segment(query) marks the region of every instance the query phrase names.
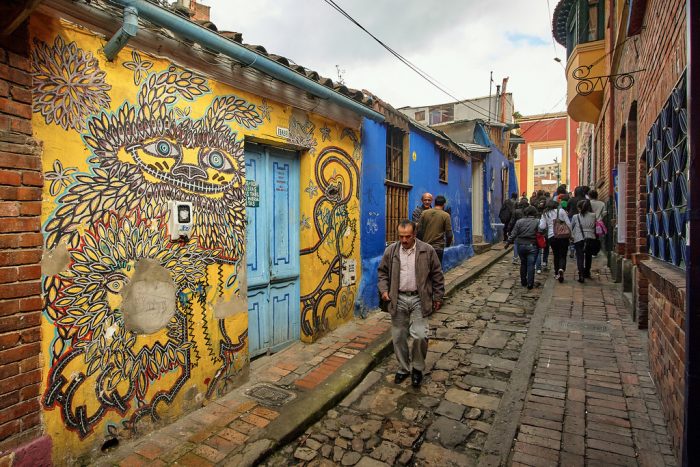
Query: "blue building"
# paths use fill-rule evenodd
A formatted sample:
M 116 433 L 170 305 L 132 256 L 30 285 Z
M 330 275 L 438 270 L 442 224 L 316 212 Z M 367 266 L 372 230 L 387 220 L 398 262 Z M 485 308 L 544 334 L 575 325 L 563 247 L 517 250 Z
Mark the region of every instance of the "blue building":
M 471 124 L 469 137 L 465 136 L 461 144 L 437 127 L 429 127 L 413 120 L 377 98 L 374 108 L 385 116 L 385 122 L 380 123 L 365 119 L 362 126 L 363 166 L 361 172 L 361 248 L 362 270 L 357 306 L 360 312 L 377 306 L 377 269 L 386 245 L 396 240 L 398 221 L 409 218 L 413 209 L 421 203 L 422 194 L 426 192 L 447 197 L 447 207 L 451 213 L 454 236 L 453 245 L 445 250 L 443 265 L 446 271 L 474 254 L 474 243 L 498 241 L 497 215 L 504 197 L 511 191 L 518 191 L 513 165 L 491 140 L 483 124 L 479 122 Z

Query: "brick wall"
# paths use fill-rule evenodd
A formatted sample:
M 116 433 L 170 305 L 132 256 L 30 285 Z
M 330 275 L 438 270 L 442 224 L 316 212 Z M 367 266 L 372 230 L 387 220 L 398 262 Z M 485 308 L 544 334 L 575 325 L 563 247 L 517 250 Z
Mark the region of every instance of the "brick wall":
M 31 71 L 28 56 L 28 38 L 26 25 L 13 34 L 7 43 L 0 42 L 0 460 L 7 451 L 40 434 L 40 405 L 39 398 L 41 374 L 40 360 L 41 276 L 42 236 L 40 232 L 40 218 L 43 180 L 41 169 L 40 147 L 32 136 L 31 111 Z
M 684 401 L 685 321 L 685 276 L 683 272 L 656 259 L 640 262 L 640 270 L 648 280 L 649 347 L 651 372 L 657 387 L 667 421 L 674 448 L 679 459 L 683 432 Z

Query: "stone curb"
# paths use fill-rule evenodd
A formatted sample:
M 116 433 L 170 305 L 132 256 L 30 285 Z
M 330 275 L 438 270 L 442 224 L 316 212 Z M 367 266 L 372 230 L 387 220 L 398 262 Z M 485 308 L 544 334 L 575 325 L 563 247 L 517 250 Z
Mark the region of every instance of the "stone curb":
M 362 381 L 367 374 L 392 352 L 391 331 L 386 331 L 367 348 L 361 351 L 315 388 L 300 395 L 296 400 L 281 408 L 278 417 L 273 421 L 257 436 L 248 441 L 243 450 L 229 456 L 220 464 L 230 466 L 246 466 L 258 464 L 278 449 L 302 434 L 304 430 L 321 418 L 328 410 L 334 407 Z
M 326 380 L 314 389 L 303 394 L 279 411 L 279 416 L 255 437 L 248 440 L 243 449 L 230 454 L 219 464 L 232 467 L 257 465 L 284 445 L 298 437 L 311 425 L 321 418 L 329 410 L 335 406 L 357 386 L 371 370 L 393 351 L 392 347 L 391 330 L 382 334 L 367 348 L 357 354 Z M 513 247 L 508 247 L 485 263 L 454 279 L 446 287 L 446 296 L 450 295 L 458 288 L 477 277 L 511 251 Z
M 541 341 L 543 328 L 547 312 L 551 306 L 555 285 L 555 279 L 550 276 L 545 282 L 542 292 L 538 300 L 528 328 L 527 335 L 508 385 L 499 405 L 490 431 L 483 448 L 478 467 L 497 467 L 508 464 L 508 459 L 518 427 L 534 365 Z

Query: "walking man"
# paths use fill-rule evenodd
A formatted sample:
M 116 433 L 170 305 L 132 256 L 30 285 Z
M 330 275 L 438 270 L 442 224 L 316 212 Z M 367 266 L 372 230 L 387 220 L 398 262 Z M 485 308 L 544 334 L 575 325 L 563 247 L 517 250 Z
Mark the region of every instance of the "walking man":
M 444 293 L 444 279 L 440 263 L 434 249 L 428 244 L 416 239 L 415 224 L 408 220 L 402 220 L 398 227 L 399 242 L 392 244 L 386 248 L 378 270 L 378 287 L 382 300 L 388 302 L 388 310 L 392 318 L 392 340 L 399 367 L 394 380 L 396 384 L 401 384 L 410 374 L 413 387 L 419 387 L 422 381 L 428 346 L 428 316 L 441 307 Z M 413 338 L 409 362 L 408 340 L 409 336 Z
M 442 264 L 444 249 L 452 244 L 453 234 L 451 224 L 451 217 L 444 209 L 446 202 L 446 198 L 439 194 L 435 199 L 435 208 L 426 210 L 421 214 L 418 230 L 418 238 L 432 246 L 436 251 L 440 264 Z
M 421 204 L 416 207 L 413 211 L 412 216 L 412 220 L 414 223 L 418 223 L 423 212 L 428 209 L 432 208 L 433 196 L 431 193 L 426 192 L 422 194 L 421 200 Z

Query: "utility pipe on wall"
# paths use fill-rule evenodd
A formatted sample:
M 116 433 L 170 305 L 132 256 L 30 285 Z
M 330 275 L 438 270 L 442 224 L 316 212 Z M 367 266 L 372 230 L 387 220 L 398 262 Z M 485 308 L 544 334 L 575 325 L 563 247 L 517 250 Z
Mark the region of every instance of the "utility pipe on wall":
M 136 9 L 132 7 L 125 7 L 123 13 L 123 25 L 112 37 L 104 47 L 103 49 L 108 61 L 112 61 L 132 37 L 135 37 L 138 31 L 138 13 Z
M 196 42 L 202 46 L 220 53 L 282 81 L 306 91 L 320 98 L 327 99 L 332 102 L 378 122 L 384 121 L 383 115 L 333 90 L 294 71 L 267 57 L 249 50 L 243 46 L 227 39 L 212 31 L 145 0 L 109 0 L 113 3 L 126 8 L 134 8 L 139 16 L 157 25 Z

